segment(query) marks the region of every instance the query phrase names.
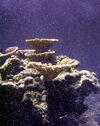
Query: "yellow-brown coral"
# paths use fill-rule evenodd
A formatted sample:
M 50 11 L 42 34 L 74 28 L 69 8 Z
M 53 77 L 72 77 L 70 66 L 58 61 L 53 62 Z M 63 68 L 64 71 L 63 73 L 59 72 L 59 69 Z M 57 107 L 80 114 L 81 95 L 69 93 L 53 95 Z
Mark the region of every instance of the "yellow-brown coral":
M 68 66 L 68 64 L 66 65 L 67 64 L 60 65 L 56 65 L 48 64 L 50 65 L 46 64 L 42 64 L 40 61 L 39 63 L 35 62 L 30 62 L 29 65 L 29 67 L 32 67 L 40 72 L 41 75 L 45 75 L 43 76 L 47 79 L 51 79 L 55 78 L 58 74 L 66 70 L 69 70 L 71 67 L 70 63 Z
M 18 47 L 14 46 L 16 47 L 11 47 L 7 48 L 5 52 L 8 53 L 13 53 L 18 50 Z
M 46 52 L 36 53 L 35 54 L 35 50 L 19 50 L 15 53 L 21 57 L 25 58 L 29 58 L 30 61 L 34 61 L 37 62 L 35 61 L 40 62 L 41 60 L 41 62 L 46 60 L 50 58 L 51 58 L 51 56 L 55 54 L 55 51 L 50 51 L 50 50 Z
M 49 52 L 37 53 L 25 53 L 25 57 L 30 59 L 31 61 L 35 61 L 40 62 L 41 60 L 41 62 L 46 60 L 50 58 L 51 56 L 55 54 L 55 51 L 47 51 Z
M 53 43 L 55 43 L 59 41 L 56 39 L 36 39 L 38 38 L 34 39 L 26 40 L 26 42 L 27 42 L 38 52 L 45 52 L 49 50 Z
M 25 57 L 26 52 L 27 53 L 31 53 L 32 54 L 36 51 L 34 50 L 24 49 L 26 50 L 19 50 L 15 53 L 18 55 L 22 58 Z
M 70 64 L 72 68 L 73 67 L 77 67 L 79 64 L 79 62 L 78 61 L 73 59 L 73 60 L 67 57 L 57 63 L 57 65 Z

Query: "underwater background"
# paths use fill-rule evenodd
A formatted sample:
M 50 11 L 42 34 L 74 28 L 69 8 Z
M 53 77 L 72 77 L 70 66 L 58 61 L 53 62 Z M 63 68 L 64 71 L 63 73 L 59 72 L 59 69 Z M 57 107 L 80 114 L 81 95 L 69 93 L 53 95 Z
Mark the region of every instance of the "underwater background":
M 95 72 L 96 73 L 99 80 L 100 80 L 100 0 L 81 0 L 83 1 L 77 0 L 24 0 L 0 0 L 0 50 L 3 51 L 8 47 L 13 46 L 17 46 L 21 49 L 30 48 L 28 44 L 24 42 L 26 39 L 37 38 L 52 38 L 59 39 L 59 42 L 52 48 L 57 51 L 56 52 L 57 55 L 66 55 L 71 58 L 77 59 L 80 63 L 80 69 L 84 69 Z M 89 115 L 90 115 L 97 120 L 98 126 L 100 126 L 100 121 L 99 123 L 100 115 L 100 93 L 96 94 L 98 95 L 93 95 L 87 98 L 87 102 L 86 103 L 90 105 Z

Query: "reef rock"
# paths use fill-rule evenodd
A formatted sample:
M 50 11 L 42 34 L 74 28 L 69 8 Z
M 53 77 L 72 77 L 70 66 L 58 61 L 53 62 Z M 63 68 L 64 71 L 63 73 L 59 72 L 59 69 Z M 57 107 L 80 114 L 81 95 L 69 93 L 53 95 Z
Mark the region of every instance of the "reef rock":
M 3 63 L 7 60 L 6 59 L 12 56 L 18 49 L 18 47 L 10 47 L 8 48 L 7 48 L 5 52 L 7 52 L 5 54 L 1 53 L 0 54 L 0 66 L 4 64 Z
M 12 78 L 13 76 L 14 75 L 18 73 L 24 69 L 25 68 L 21 67 L 21 62 L 19 58 L 13 57 L 15 58 L 8 58 L 6 61 L 0 68 L 1 80 L 4 80 Z
M 39 39 L 34 39 L 32 40 L 27 40 L 32 46 L 36 50 L 19 50 L 16 52 L 16 56 L 12 56 L 11 58 L 7 58 L 5 63 L 0 67 L 0 74 L 1 78 L 0 81 L 0 98 L 2 102 L 0 102 L 0 107 L 2 110 L 0 114 L 0 125 L 15 126 L 62 126 L 62 120 L 67 120 L 65 125 L 72 126 L 78 126 L 82 124 L 78 120 L 81 115 L 88 110 L 88 106 L 84 105 L 84 101 L 87 96 L 92 93 L 96 93 L 100 87 L 98 80 L 95 73 L 85 70 L 78 70 L 79 62 L 66 56 L 58 56 L 52 57 L 48 60 L 43 60 L 42 57 L 49 57 L 51 52 L 53 54 L 49 49 L 52 44 L 59 40 Z M 12 48 L 9 48 L 5 51 L 8 53 L 12 51 Z M 20 58 L 16 57 L 20 55 Z M 77 121 L 75 121 L 77 116 Z

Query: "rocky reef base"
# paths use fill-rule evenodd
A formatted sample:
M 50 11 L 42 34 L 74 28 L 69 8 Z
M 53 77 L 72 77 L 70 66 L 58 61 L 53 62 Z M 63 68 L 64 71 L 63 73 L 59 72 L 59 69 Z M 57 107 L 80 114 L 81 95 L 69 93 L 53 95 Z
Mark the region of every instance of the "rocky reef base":
M 19 48 L 10 48 L 6 49 L 8 50 L 7 54 L 1 54 L 1 59 L 0 57 L 1 62 L 0 73 L 0 125 L 3 126 L 90 126 L 86 124 L 87 120 L 84 121 L 81 115 L 88 111 L 88 106 L 84 102 L 87 96 L 88 96 L 92 93 L 96 93 L 99 89 L 100 85 L 96 76 L 95 72 L 90 72 L 86 70 L 78 70 L 79 61 L 78 61 L 65 56 L 56 56 L 52 57 L 48 53 L 42 52 L 38 50 L 45 51 L 45 48 L 39 49 L 43 47 L 42 46 L 38 49 L 37 42 L 36 44 L 37 39 L 35 39 L 35 48 L 39 51 L 30 50 L 21 50 L 15 51 L 13 50 Z M 45 42 L 54 42 L 54 40 L 48 40 L 43 39 L 42 42 L 38 39 L 39 43 Z M 50 52 L 50 50 L 48 51 L 46 47 L 46 52 L 47 51 Z M 36 62 L 34 60 L 36 56 Z M 44 60 L 42 60 L 44 56 Z

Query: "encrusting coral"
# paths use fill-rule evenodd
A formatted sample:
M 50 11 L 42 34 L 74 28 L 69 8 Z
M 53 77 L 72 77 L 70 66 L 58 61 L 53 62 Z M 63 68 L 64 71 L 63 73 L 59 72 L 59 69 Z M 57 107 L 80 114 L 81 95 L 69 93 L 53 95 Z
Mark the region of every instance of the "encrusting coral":
M 95 72 L 90 72 L 86 70 L 78 70 L 79 62 L 66 56 L 53 56 L 55 53 L 55 51 L 51 51 L 50 48 L 52 44 L 59 41 L 56 39 L 33 39 L 31 40 L 26 40 L 26 42 L 30 44 L 35 50 L 27 50 L 29 49 L 22 50 L 18 50 L 18 47 L 11 47 L 6 50 L 6 54 L 0 53 L 0 92 L 4 95 L 0 95 L 0 99 L 4 102 L 2 106 L 0 103 L 0 108 L 5 111 L 0 112 L 0 118 L 3 114 L 3 118 L 0 122 L 1 125 L 20 126 L 34 126 L 32 125 L 41 126 L 59 126 L 59 122 L 65 119 L 69 121 L 69 116 L 73 115 L 78 115 L 78 117 L 88 109 L 84 104 L 85 97 L 89 95 L 92 92 L 96 93 L 99 89 L 100 85 L 96 76 Z M 73 122 L 71 118 L 71 124 L 67 126 L 74 126 Z M 5 105 L 6 109 L 2 107 Z M 13 54 L 16 52 L 15 56 Z M 80 125 L 80 123 L 76 122 Z

